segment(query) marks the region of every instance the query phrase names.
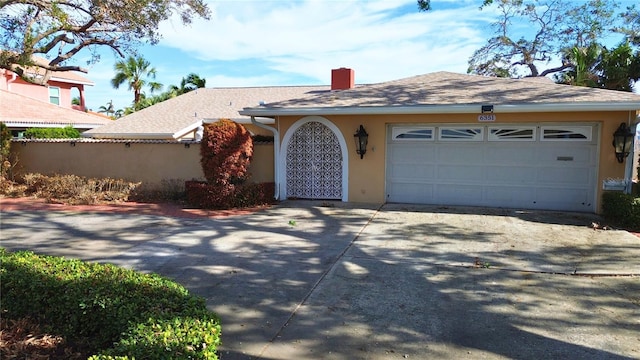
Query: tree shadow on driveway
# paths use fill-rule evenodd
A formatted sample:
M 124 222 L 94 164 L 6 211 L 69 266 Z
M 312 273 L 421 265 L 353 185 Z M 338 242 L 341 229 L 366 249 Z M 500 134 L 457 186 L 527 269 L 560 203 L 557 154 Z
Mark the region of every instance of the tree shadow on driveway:
M 168 276 L 207 299 L 208 306 L 222 317 L 223 328 L 222 359 L 264 358 L 269 359 L 315 358 L 332 359 L 443 358 L 477 357 L 486 358 L 637 358 L 640 354 L 640 289 L 638 277 L 595 277 L 568 275 L 581 265 L 592 265 L 590 254 L 596 252 L 604 269 L 638 266 L 625 261 L 640 253 L 640 247 L 623 232 L 596 232 L 587 228 L 589 216 L 572 215 L 571 225 L 555 217 L 551 223 L 508 214 L 493 215 L 482 209 L 443 211 L 424 209 L 403 210 L 389 204 L 379 209 L 338 203 L 328 207 L 316 202 L 289 202 L 251 215 L 214 219 L 184 219 L 145 215 L 2 212 L 2 246 L 11 249 L 31 249 L 37 252 L 107 262 Z M 548 233 L 558 231 L 576 234 L 549 239 Z

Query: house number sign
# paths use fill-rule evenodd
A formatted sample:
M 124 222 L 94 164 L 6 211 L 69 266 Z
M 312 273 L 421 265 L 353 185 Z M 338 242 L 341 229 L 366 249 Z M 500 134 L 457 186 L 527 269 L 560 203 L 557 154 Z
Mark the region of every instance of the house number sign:
M 482 115 L 478 115 L 478 121 L 481 122 L 491 122 L 496 121 L 496 115 L 494 114 L 480 114 Z

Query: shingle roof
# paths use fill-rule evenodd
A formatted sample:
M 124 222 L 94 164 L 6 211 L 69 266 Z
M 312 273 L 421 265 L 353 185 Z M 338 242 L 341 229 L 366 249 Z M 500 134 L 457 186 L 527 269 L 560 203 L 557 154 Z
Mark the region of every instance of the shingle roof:
M 84 129 L 89 129 L 112 122 L 112 120 L 99 116 L 90 115 L 84 112 L 63 107 L 6 91 L 0 89 L 0 105 L 0 121 L 4 122 L 8 127 L 36 127 L 49 126 L 54 127 L 71 125 L 77 128 Z
M 121 118 L 110 124 L 94 129 L 82 135 L 97 138 L 130 139 L 174 139 L 183 136 L 202 124 L 202 120 L 216 120 L 225 118 L 237 121 L 242 120 L 247 121 L 248 117 L 240 116 L 238 111 L 244 107 L 257 106 L 262 102 L 274 102 L 303 96 L 307 94 L 312 94 L 329 91 L 329 86 L 285 86 L 277 87 L 201 88 L 157 104 Z
M 264 106 L 244 109 L 240 114 L 257 116 L 280 115 L 285 113 L 277 110 L 288 110 L 287 114 L 303 113 L 307 110 L 315 109 L 319 113 L 333 113 L 327 109 L 333 109 L 336 114 L 342 109 L 349 108 L 351 112 L 364 111 L 368 113 L 384 108 L 391 112 L 395 108 L 415 108 L 419 111 L 428 107 L 441 110 L 445 107 L 457 107 L 463 110 L 466 106 L 486 104 L 510 106 L 553 104 L 573 106 L 599 103 L 614 104 L 628 103 L 633 109 L 640 109 L 640 95 L 633 93 L 556 84 L 549 80 L 537 78 L 511 79 L 458 74 L 449 72 L 436 72 L 382 83 L 358 86 L 352 89 L 325 93 L 311 94 L 307 96 L 268 104 Z

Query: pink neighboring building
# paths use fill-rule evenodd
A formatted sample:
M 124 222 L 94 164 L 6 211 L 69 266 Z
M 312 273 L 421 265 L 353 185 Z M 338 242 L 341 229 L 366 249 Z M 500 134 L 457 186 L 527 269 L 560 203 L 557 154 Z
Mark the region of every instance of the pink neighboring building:
M 94 83 L 76 72 L 69 71 L 57 72 L 47 72 L 41 69 L 26 69 L 27 74 L 38 80 L 46 77 L 47 81 L 42 85 L 27 82 L 10 70 L 0 69 L 0 106 L 2 110 L 0 114 L 0 122 L 5 122 L 16 136 L 20 136 L 21 132 L 30 127 L 62 127 L 70 125 L 76 128 L 82 132 L 110 122 L 111 120 L 104 116 L 86 112 L 85 86 L 93 86 Z M 72 104 L 74 98 L 79 98 L 79 105 Z
M 77 110 L 85 111 L 85 107 L 84 86 L 94 86 L 94 83 L 75 72 L 70 71 L 58 72 L 50 72 L 48 80 L 45 85 L 38 85 L 22 80 L 18 75 L 11 71 L 0 68 L 0 90 L 5 90 L 9 92 L 21 95 L 67 108 L 73 108 Z M 27 69 L 27 73 L 36 78 L 41 78 L 47 75 L 45 71 L 41 69 Z M 75 97 L 79 98 L 81 104 L 77 105 L 72 105 L 72 99 Z

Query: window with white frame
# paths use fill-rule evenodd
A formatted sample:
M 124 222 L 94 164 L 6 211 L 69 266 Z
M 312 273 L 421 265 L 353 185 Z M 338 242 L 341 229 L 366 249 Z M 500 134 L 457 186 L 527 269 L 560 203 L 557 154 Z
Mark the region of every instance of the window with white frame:
M 60 105 L 60 88 L 58 87 L 49 87 L 49 97 L 50 103 L 58 105 Z
M 484 127 L 439 127 L 439 140 L 446 141 L 483 141 Z
M 541 141 L 591 141 L 592 137 L 592 126 L 542 126 L 541 129 Z
M 532 126 L 530 127 L 514 126 L 493 126 L 489 127 L 488 140 L 491 141 L 535 141 L 536 137 L 536 127 Z
M 410 126 L 404 127 L 392 127 L 392 140 L 407 141 L 420 141 L 433 140 L 435 127 L 416 127 L 418 126 L 408 127 Z

